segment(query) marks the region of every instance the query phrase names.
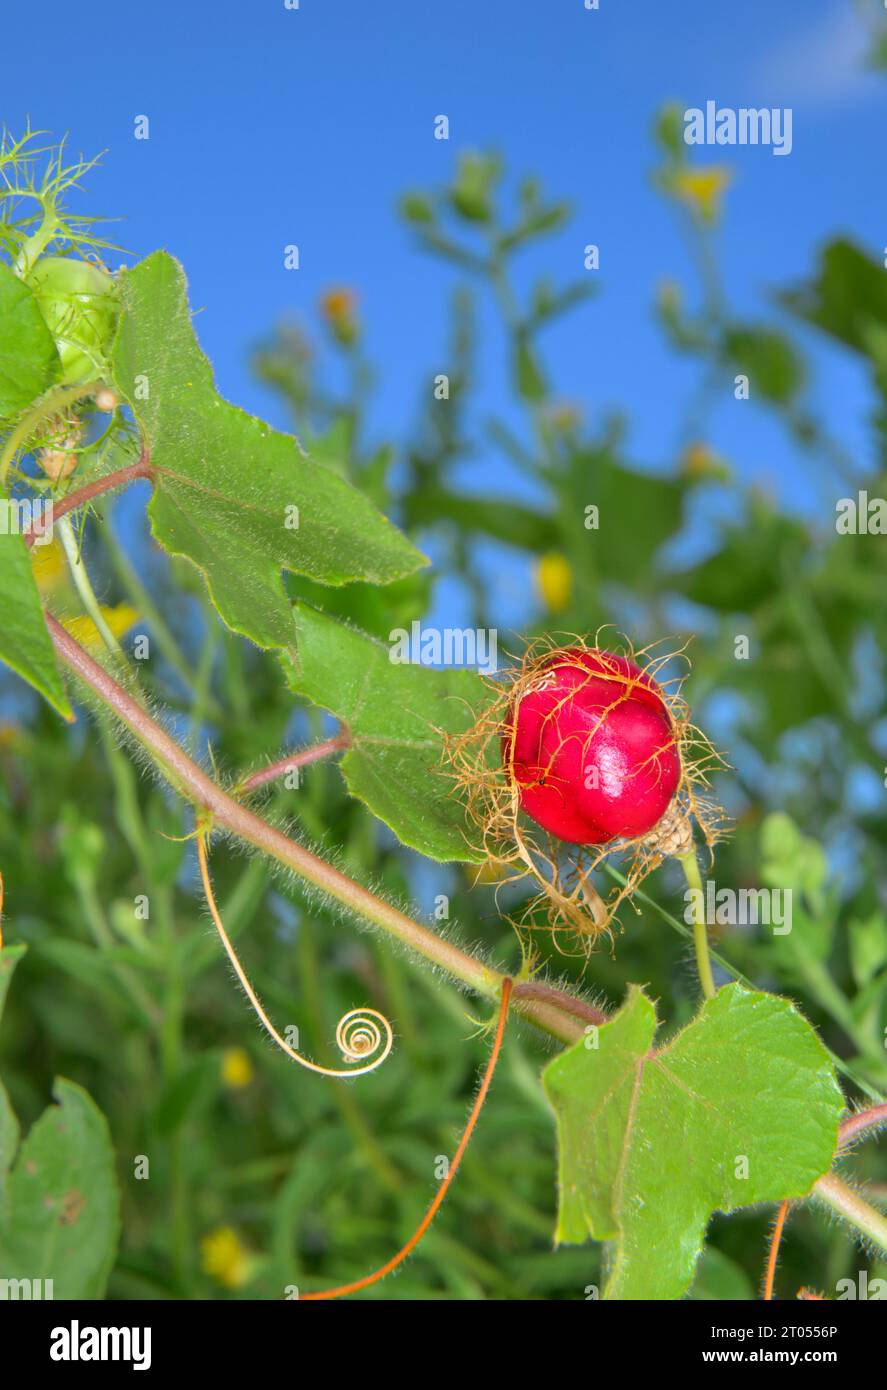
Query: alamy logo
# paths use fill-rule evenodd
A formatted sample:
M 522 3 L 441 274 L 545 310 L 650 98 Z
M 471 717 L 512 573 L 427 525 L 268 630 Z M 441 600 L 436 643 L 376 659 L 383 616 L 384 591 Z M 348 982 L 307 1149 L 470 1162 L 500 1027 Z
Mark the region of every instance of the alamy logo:
M 24 535 L 32 534 L 36 545 L 43 545 L 51 542 L 53 535 L 53 506 L 52 499 L 22 499 L 0 499 L 0 534 Z
M 704 918 L 707 925 L 766 925 L 772 927 L 774 935 L 785 935 L 791 931 L 792 915 L 792 889 L 718 889 L 713 880 L 706 880 L 705 890 L 689 888 L 684 892 L 685 908 L 684 919 L 688 926 Z
M 402 628 L 392 630 L 389 634 L 390 649 L 389 658 L 393 664 L 417 664 L 433 667 L 474 667 L 488 675 L 497 672 L 497 629 L 447 629 L 422 628 L 420 621 L 414 621 L 409 632 Z
M 792 108 L 721 108 L 712 100 L 707 100 L 704 109 L 688 108 L 684 113 L 684 142 L 689 145 L 770 145 L 773 154 L 781 156 L 790 154 L 792 149 Z
M 53 1287 L 54 1283 L 53 1279 L 19 1279 L 1 1278 L 0 1283 L 0 1301 L 20 1301 L 52 1300 L 54 1296 Z
M 836 503 L 836 513 L 835 528 L 838 534 L 887 535 L 887 500 L 880 497 L 869 497 L 868 491 L 860 491 L 855 498 L 841 498 Z
M 57 1326 L 51 1331 L 50 1358 L 55 1361 L 131 1361 L 134 1370 L 148 1370 L 151 1365 L 151 1327 L 129 1328 L 81 1326 L 78 1320 L 71 1320 L 69 1327 Z

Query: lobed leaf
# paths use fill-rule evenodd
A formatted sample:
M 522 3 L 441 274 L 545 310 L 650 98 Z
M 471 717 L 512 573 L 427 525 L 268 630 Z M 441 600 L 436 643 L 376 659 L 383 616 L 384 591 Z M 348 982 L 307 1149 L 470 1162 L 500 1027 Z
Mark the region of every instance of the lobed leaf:
M 114 377 L 119 390 L 130 404 L 150 451 L 156 484 L 149 510 L 154 537 L 172 554 L 188 558 L 203 574 L 212 601 L 228 626 L 265 648 L 287 648 L 294 640 L 292 612 L 282 584 L 284 569 L 332 586 L 357 579 L 385 585 L 422 567 L 426 558 L 356 489 L 331 468 L 305 456 L 294 437 L 281 434 L 224 400 L 215 389 L 210 365 L 193 332 L 183 271 L 175 259 L 160 251 L 121 275 L 122 318 L 114 350 Z
M 13 1166 L 20 1130 L 4 1088 L 0 1085 L 0 1280 L 52 1280 L 54 1298 L 81 1299 L 102 1297 L 113 1261 L 119 1232 L 119 1201 L 112 1148 L 106 1120 L 87 1093 L 72 1082 L 57 1078 L 53 1089 L 56 1102 L 38 1118 L 19 1149 Z M 13 968 L 23 953 L 22 947 L 0 950 L 0 1009 Z
M 550 1063 L 543 1074 L 545 1090 L 558 1118 L 560 1197 L 557 1240 L 577 1243 L 589 1236 L 614 1242 L 614 1257 L 605 1296 L 617 1299 L 675 1299 L 690 1287 L 710 1215 L 758 1203 L 806 1196 L 833 1161 L 843 1100 L 832 1065 L 818 1036 L 789 1001 L 732 984 L 724 987 L 670 1043 L 655 1051 L 656 1009 L 639 987 L 632 986 L 626 1003 L 613 1020 L 599 1029 L 596 1049 L 587 1037 Z

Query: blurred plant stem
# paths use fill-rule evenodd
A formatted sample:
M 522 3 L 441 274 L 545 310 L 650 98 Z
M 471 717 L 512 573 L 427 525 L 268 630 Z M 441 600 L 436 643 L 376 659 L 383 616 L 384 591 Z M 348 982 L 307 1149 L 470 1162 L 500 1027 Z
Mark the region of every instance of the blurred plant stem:
M 63 517 L 58 524 L 58 530 L 71 575 L 87 613 L 112 656 L 123 668 L 126 664 L 126 658 L 116 638 L 107 624 L 95 594 L 82 557 L 80 545 L 70 517 Z
M 870 1205 L 854 1190 L 832 1172 L 820 1178 L 814 1187 L 814 1195 L 864 1236 L 887 1252 L 887 1217 Z
M 709 950 L 708 933 L 705 910 L 705 897 L 695 848 L 691 848 L 686 854 L 677 856 L 682 867 L 688 885 L 691 891 L 698 894 L 697 909 L 694 913 L 693 935 L 698 974 L 703 994 L 706 999 L 714 997 L 716 991 Z

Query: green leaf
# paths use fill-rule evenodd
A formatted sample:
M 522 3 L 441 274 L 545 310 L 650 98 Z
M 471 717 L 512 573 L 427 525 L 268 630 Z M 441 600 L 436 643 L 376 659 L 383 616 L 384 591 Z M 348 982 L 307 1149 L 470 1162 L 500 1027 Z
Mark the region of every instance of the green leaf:
M 662 584 L 655 564 L 659 550 L 682 526 L 684 501 L 688 489 L 684 480 L 638 472 L 619 463 L 609 447 L 576 450 L 569 459 L 569 472 L 561 500 L 565 546 L 575 569 L 591 570 L 601 582 L 627 584 L 633 591 L 646 585 L 659 590 Z M 576 527 L 574 517 L 583 518 L 588 504 L 598 506 L 599 528 Z M 626 543 L 627 526 L 631 533 L 631 544 Z
M 30 1130 L 6 1183 L 5 1200 L 0 1215 L 0 1279 L 52 1279 L 54 1298 L 101 1298 L 114 1259 L 119 1229 L 119 1202 L 110 1137 L 105 1119 L 87 1093 L 72 1082 L 59 1078 L 54 1084 L 55 1105 L 47 1109 Z
M 102 1297 L 114 1257 L 119 1229 L 119 1201 L 111 1143 L 106 1120 L 86 1092 L 72 1082 L 58 1078 L 54 1086 L 55 1105 L 48 1108 L 33 1125 L 13 1164 L 20 1131 L 4 1088 L 0 1085 L 0 1280 L 53 1280 L 53 1298 L 92 1299 Z M 22 947 L 0 950 L 0 1010 L 15 966 L 24 952 Z
M 752 395 L 758 394 L 775 403 L 787 403 L 796 396 L 804 384 L 805 374 L 802 362 L 789 340 L 782 335 L 771 330 L 753 326 L 735 325 L 724 334 L 723 350 L 732 369 L 748 376 Z
M 228 626 L 262 646 L 285 648 L 294 641 L 291 609 L 283 588 L 281 570 L 289 570 L 331 586 L 359 579 L 385 585 L 422 567 L 425 557 L 357 490 L 329 468 L 307 458 L 292 437 L 281 434 L 220 398 L 214 386 L 211 368 L 193 334 L 182 268 L 166 253 L 156 253 L 121 276 L 122 318 L 114 353 L 115 381 L 131 406 L 150 449 L 157 484 L 149 510 L 154 536 L 171 554 L 184 556 L 202 572 L 214 604 Z
M 41 313 L 33 292 L 7 266 L 0 264 L 0 419 L 12 419 L 23 411 L 52 384 L 61 369 L 54 339 Z
M 515 339 L 514 352 L 514 371 L 515 389 L 523 399 L 534 402 L 544 399 L 546 392 L 546 385 L 535 350 L 525 334 L 519 333 Z
M 710 1215 L 754 1204 L 805 1196 L 833 1161 L 843 1100 L 831 1063 L 820 1039 L 789 1001 L 731 984 L 707 1001 L 694 1021 L 665 1046 L 652 1052 L 656 1023 L 655 1005 L 634 985 L 617 1017 L 599 1029 L 596 1049 L 586 1037 L 547 1066 L 542 1080 L 558 1120 L 560 1195 L 557 1240 L 577 1243 L 588 1237 L 616 1242 L 606 1298 L 679 1299 L 691 1284 Z
M 482 533 L 510 546 L 539 552 L 558 547 L 561 541 L 561 532 L 555 519 L 538 509 L 534 510 L 503 498 L 455 493 L 432 482 L 410 494 L 406 500 L 407 517 L 411 526 L 431 526 L 446 522 L 471 534 Z
M 18 1146 L 19 1134 L 19 1125 L 4 1088 L 0 1083 L 0 1221 L 2 1218 L 8 1173 Z M 10 982 L 15 968 L 26 952 L 24 944 L 19 946 L 0 948 L 0 1018 L 1 1018 Z
M 830 243 L 823 252 L 818 277 L 810 284 L 780 295 L 779 300 L 797 315 L 860 353 L 869 354 L 869 330 L 872 325 L 887 325 L 887 273 L 882 265 L 848 240 L 839 239 Z
M 708 1245 L 700 1259 L 690 1296 L 695 1301 L 755 1300 L 758 1295 L 745 1271 L 734 1261 L 716 1247 Z
M 0 529 L 0 637 L 0 659 L 42 694 L 65 719 L 72 720 L 73 716 L 57 665 L 53 645 L 45 622 L 41 600 L 33 574 L 28 548 L 22 535 Z M 0 496 L 0 507 L 5 506 L 5 501 Z
M 487 693 L 479 674 L 468 670 L 433 670 L 418 665 L 391 662 L 388 647 L 301 604 L 294 612 L 298 634 L 298 664 L 291 674 L 292 687 L 348 724 L 353 742 L 341 765 L 350 793 L 363 801 L 405 844 L 437 860 L 479 862 L 484 856 L 470 845 L 464 811 L 446 767 L 444 734 L 468 729 Z
M 887 917 L 879 910 L 864 918 L 851 918 L 848 924 L 848 932 L 851 966 L 856 984 L 862 990 L 884 970 L 887 962 Z
M 453 208 L 467 220 L 475 222 L 488 222 L 492 216 L 492 195 L 501 175 L 501 164 L 498 157 L 465 152 L 458 157 L 456 177 L 450 192 L 450 198 Z
M 430 224 L 436 219 L 433 205 L 428 197 L 422 192 L 408 192 L 402 196 L 399 206 L 400 213 L 406 221 L 421 224 Z
M 823 891 L 828 875 L 827 858 L 821 844 L 813 838 L 805 836 L 787 813 L 775 812 L 765 817 L 761 827 L 761 878 L 768 886 L 788 889 L 807 898 L 817 913 L 823 911 Z
M 729 613 L 751 613 L 774 595 L 774 576 L 798 574 L 810 547 L 809 535 L 801 522 L 776 515 L 763 503 L 751 503 L 739 526 L 730 526 L 723 534 L 721 547 L 716 553 L 693 568 L 670 577 L 669 584 L 694 602 Z

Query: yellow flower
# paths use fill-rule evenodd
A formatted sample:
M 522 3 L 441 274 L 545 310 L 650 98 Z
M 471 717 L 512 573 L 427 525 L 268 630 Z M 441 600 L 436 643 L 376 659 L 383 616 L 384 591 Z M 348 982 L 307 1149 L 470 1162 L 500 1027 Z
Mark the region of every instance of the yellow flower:
M 344 345 L 350 345 L 356 340 L 358 330 L 356 310 L 357 301 L 354 292 L 345 287 L 337 287 L 328 291 L 320 297 L 320 305 L 321 311 L 334 336 Z
M 65 555 L 61 543 L 54 538 L 48 545 L 35 545 L 31 552 L 32 571 L 39 590 L 45 596 L 49 596 L 67 584 L 68 573 Z
M 102 605 L 100 610 L 103 618 L 114 637 L 119 638 L 126 634 L 137 621 L 139 616 L 137 610 L 130 605 L 123 603 L 112 607 Z M 75 640 L 88 649 L 104 649 L 104 641 L 91 617 L 82 615 L 65 621 L 63 625 Z
M 535 578 L 538 591 L 548 610 L 553 613 L 561 612 L 568 607 L 572 596 L 573 584 L 573 571 L 567 558 L 558 552 L 549 552 L 542 556 L 537 563 L 535 570 Z
M 0 723 L 0 751 L 4 751 L 15 747 L 22 740 L 22 731 L 19 726 L 11 722 L 4 721 Z
M 565 400 L 561 400 L 552 403 L 547 412 L 549 422 L 554 428 L 564 431 L 574 430 L 580 426 L 583 418 L 581 408 L 575 403 Z
M 247 1282 L 250 1272 L 251 1259 L 248 1251 L 233 1228 L 229 1226 L 220 1226 L 211 1231 L 200 1240 L 202 1270 L 228 1289 L 238 1288 Z
M 466 866 L 466 872 L 473 886 L 480 884 L 492 885 L 500 883 L 514 872 L 511 866 L 488 860 L 477 866 Z
M 730 168 L 722 165 L 714 165 L 703 168 L 689 168 L 678 170 L 670 176 L 669 187 L 675 196 L 686 204 L 704 222 L 715 222 L 719 214 L 723 195 L 732 178 Z
M 254 1077 L 254 1070 L 250 1056 L 243 1048 L 235 1047 L 225 1050 L 222 1059 L 222 1075 L 225 1085 L 232 1089 L 241 1089 L 250 1084 Z
M 694 442 L 685 449 L 681 462 L 684 476 L 695 481 L 714 479 L 727 482 L 731 476 L 729 465 L 708 445 L 703 442 Z

